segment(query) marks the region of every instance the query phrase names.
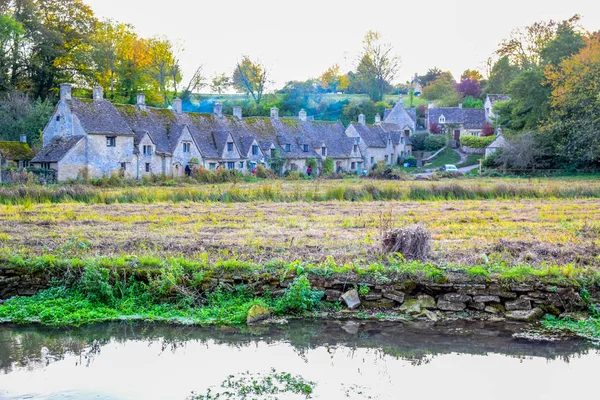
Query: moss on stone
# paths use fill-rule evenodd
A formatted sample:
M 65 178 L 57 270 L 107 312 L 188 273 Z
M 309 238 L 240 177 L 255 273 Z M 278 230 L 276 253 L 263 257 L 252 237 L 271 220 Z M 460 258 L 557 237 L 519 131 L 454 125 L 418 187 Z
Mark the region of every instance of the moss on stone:
M 19 142 L 0 141 L 0 154 L 5 158 L 18 161 L 29 160 L 33 158 L 33 155 L 30 147 L 28 144 Z

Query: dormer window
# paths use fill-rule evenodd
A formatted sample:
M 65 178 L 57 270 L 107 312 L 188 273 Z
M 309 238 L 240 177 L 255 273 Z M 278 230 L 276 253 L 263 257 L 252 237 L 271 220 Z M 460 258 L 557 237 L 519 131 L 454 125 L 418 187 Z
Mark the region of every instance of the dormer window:
M 258 155 L 258 145 L 252 145 L 252 155 Z
M 408 129 L 404 130 L 404 133 L 406 137 L 409 137 L 410 135 L 410 131 L 411 130 Z
M 143 148 L 143 155 L 147 156 L 152 155 L 152 146 L 150 145 L 144 145 Z
M 357 137 L 357 143 L 360 144 L 361 142 L 361 138 L 359 137 Z
M 326 156 L 327 154 L 327 149 L 326 147 L 322 147 L 321 150 L 321 154 L 322 156 Z
M 446 123 L 446 119 L 444 115 L 441 115 L 439 118 L 439 122 L 440 124 L 444 124 Z
M 405 143 L 404 142 L 404 138 L 402 135 L 400 139 L 401 144 Z
M 353 147 L 353 152 L 356 153 L 358 152 L 358 146 L 356 143 Z
M 289 144 L 285 144 L 285 150 L 286 152 L 290 152 L 291 150 L 291 145 Z
M 272 158 L 274 158 L 276 156 L 276 152 L 274 148 L 272 148 L 271 150 L 270 148 L 270 153 Z
M 309 152 L 309 148 L 308 144 L 304 144 L 303 147 L 303 151 L 305 152 Z
M 186 153 L 190 153 L 191 151 L 191 143 L 189 142 L 184 142 L 183 145 L 183 152 Z
M 228 142 L 227 145 L 227 151 L 229 152 L 233 151 L 233 147 L 234 143 L 232 142 Z

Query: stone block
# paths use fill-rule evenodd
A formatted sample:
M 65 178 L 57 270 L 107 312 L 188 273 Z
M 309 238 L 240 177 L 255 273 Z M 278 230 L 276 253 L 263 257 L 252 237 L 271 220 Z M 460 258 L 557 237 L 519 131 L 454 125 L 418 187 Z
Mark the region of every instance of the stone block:
M 500 303 L 500 297 L 498 296 L 493 296 L 489 295 L 491 296 L 475 296 L 473 297 L 473 301 L 479 303 Z
M 383 297 L 394 301 L 400 304 L 404 303 L 405 299 L 405 294 L 402 292 L 397 291 L 393 290 L 387 290 L 383 292 Z
M 332 302 L 334 302 L 339 301 L 342 295 L 342 292 L 340 291 L 329 289 L 325 291 L 326 300 Z
M 510 320 L 516 321 L 527 322 L 532 322 L 536 321 L 540 319 L 544 316 L 544 312 L 539 308 L 535 308 L 530 310 L 518 310 L 510 311 L 506 313 L 506 318 Z
M 469 304 L 468 302 L 468 307 L 479 311 L 484 311 L 484 310 L 486 307 L 485 303 L 479 302 L 470 302 Z
M 350 310 L 351 310 L 355 309 L 359 307 L 361 303 L 358 292 L 355 290 L 350 290 L 343 294 L 341 297 L 343 301 Z
M 467 307 L 466 303 L 447 301 L 448 300 L 439 299 L 437 305 L 438 309 L 445 311 L 456 311 L 454 312 L 463 311 Z
M 449 294 L 445 294 L 442 298 L 444 301 L 451 302 L 466 303 L 472 301 L 472 297 L 468 295 L 459 293 L 447 293 Z
M 370 293 L 364 296 L 364 300 L 369 301 L 376 301 L 382 299 L 382 294 L 378 293 Z
M 532 308 L 531 302 L 530 300 L 522 299 L 518 299 L 514 301 L 510 301 L 505 303 L 505 307 L 507 311 L 526 310 L 531 310 Z

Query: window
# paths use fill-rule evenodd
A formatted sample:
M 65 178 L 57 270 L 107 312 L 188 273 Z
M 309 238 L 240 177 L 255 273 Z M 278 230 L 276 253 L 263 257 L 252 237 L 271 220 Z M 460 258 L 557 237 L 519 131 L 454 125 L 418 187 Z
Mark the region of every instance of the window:
M 244 168 L 244 162 L 242 161 L 243 162 L 239 162 L 239 168 L 242 169 Z
M 400 140 L 401 144 L 405 143 L 404 142 L 404 137 L 402 136 L 401 135 Z
M 252 155 L 258 155 L 258 145 L 252 145 Z
M 235 169 L 235 162 L 227 162 L 227 169 L 231 170 Z
M 60 121 L 60 115 L 58 115 L 57 114 L 56 119 L 57 122 Z
M 152 146 L 150 145 L 144 145 L 143 148 L 143 154 L 147 156 L 151 155 L 152 153 Z
M 41 163 L 40 166 L 41 169 L 44 169 L 49 170 L 50 168 L 50 163 Z
M 303 147 L 303 151 L 305 152 L 309 152 L 309 148 L 308 144 L 304 144 Z
M 440 124 L 444 124 L 446 122 L 445 115 L 444 117 L 443 115 L 439 117 L 439 122 Z
M 356 153 L 358 152 L 358 145 L 355 144 L 353 147 L 353 152 Z
M 297 171 L 298 167 L 297 169 L 297 164 L 293 163 L 292 163 L 290 167 L 292 168 L 289 168 L 293 171 Z
M 212 172 L 213 171 L 216 169 L 216 163 L 209 163 L 209 168 Z
M 270 149 L 270 153 L 272 158 L 274 158 L 276 154 L 276 153 L 275 149 Z
M 326 156 L 327 154 L 327 149 L 326 147 L 322 147 L 321 152 L 322 156 Z
M 183 145 L 183 152 L 186 153 L 190 153 L 191 151 L 191 143 L 189 142 L 184 142 Z
M 289 144 L 285 144 L 285 150 L 286 152 L 290 152 L 291 150 L 291 145 Z
M 389 160 L 389 156 L 387 155 L 385 155 L 385 163 L 387 164 Z
M 121 169 L 122 171 L 126 171 L 126 162 L 121 162 Z
M 233 151 L 233 147 L 234 143 L 232 142 L 228 142 L 227 145 L 227 151 L 229 152 Z
M 410 130 L 406 129 L 405 131 L 404 129 L 404 133 L 406 137 L 409 137 L 410 135 Z
M 356 162 L 352 162 L 351 165 L 351 170 L 355 170 L 356 168 Z
M 371 157 L 370 159 L 370 163 L 373 164 L 374 164 L 374 157 Z
M 357 137 L 357 143 L 361 144 L 359 143 L 361 143 L 361 138 L 359 137 Z
M 145 172 L 149 173 L 150 171 L 151 173 L 151 164 L 149 163 L 145 163 Z
M 116 147 L 116 137 L 114 136 L 108 136 L 106 137 L 107 141 L 106 140 L 107 147 Z

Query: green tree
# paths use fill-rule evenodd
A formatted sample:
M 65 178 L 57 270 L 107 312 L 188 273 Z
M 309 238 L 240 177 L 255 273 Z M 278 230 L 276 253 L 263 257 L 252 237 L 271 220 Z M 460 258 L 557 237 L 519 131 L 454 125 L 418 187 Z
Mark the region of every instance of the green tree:
M 494 63 L 488 79 L 484 87 L 483 92 L 485 94 L 506 94 L 508 91 L 508 86 L 516 77 L 520 71 L 520 67 L 511 64 L 508 56 L 504 56 Z
M 210 87 L 212 92 L 220 94 L 224 93 L 231 85 L 230 79 L 224 72 L 219 74 L 215 74 L 212 78 Z
M 391 86 L 391 82 L 395 77 L 401 65 L 401 61 L 400 57 L 394 54 L 392 45 L 388 43 L 383 43 L 379 32 L 373 31 L 368 31 L 363 40 L 363 51 L 360 57 L 357 67 L 357 74 L 362 85 L 373 101 L 381 101 L 385 93 Z
M 21 38 L 24 34 L 24 30 L 22 24 L 9 15 L 0 15 L 0 92 L 7 91 L 11 86 L 10 71 L 13 65 L 12 61 L 12 57 L 19 43 Z
M 266 85 L 268 81 L 268 69 L 259 61 L 253 61 L 247 56 L 243 54 L 242 61 L 238 62 L 233 73 L 232 82 L 234 88 L 240 92 L 251 95 L 257 106 L 261 102 Z
M 54 111 L 53 105 L 47 100 L 40 100 L 32 101 L 30 97 L 20 92 L 11 92 L 5 94 L 0 100 L 0 140 L 16 141 L 19 140 L 21 134 L 26 134 L 28 143 L 35 145 L 40 144 L 41 135 L 41 131 Z
M 541 57 L 544 64 L 559 65 L 564 60 L 579 52 L 585 45 L 582 35 L 578 32 L 576 30 L 572 23 L 564 22 L 557 27 L 556 35 L 541 51 Z
M 524 70 L 508 85 L 508 93 L 511 99 L 509 103 L 510 117 L 510 121 L 505 124 L 512 129 L 518 131 L 527 130 L 536 130 L 540 122 L 547 118 L 549 114 L 549 99 L 551 90 L 548 86 L 544 85 L 545 81 L 544 72 L 538 69 Z
M 423 93 L 424 98 L 431 101 L 437 101 L 439 106 L 456 106 L 460 99 L 459 95 L 455 90 L 456 82 L 450 72 L 444 72 L 433 82 L 424 88 Z

